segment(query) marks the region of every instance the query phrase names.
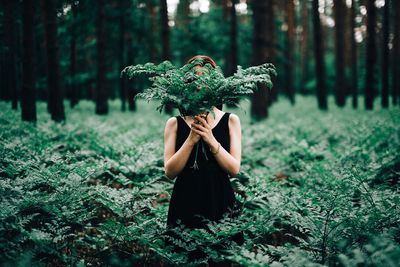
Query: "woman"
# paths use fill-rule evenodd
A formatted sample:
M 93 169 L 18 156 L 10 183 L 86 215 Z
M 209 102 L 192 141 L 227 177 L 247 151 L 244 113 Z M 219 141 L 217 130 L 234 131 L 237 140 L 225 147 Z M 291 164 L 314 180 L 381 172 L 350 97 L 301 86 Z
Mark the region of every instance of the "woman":
M 241 156 L 241 127 L 239 117 L 234 114 L 222 111 L 222 104 L 218 107 L 213 107 L 215 119 L 210 112 L 207 116 L 195 116 L 193 120 L 190 116 L 176 116 L 169 119 L 166 123 L 164 135 L 164 161 L 165 175 L 171 179 L 176 178 L 169 207 L 167 223 L 167 228 L 176 226 L 178 221 L 190 228 L 206 228 L 204 218 L 213 221 L 217 221 L 222 218 L 225 213 L 232 217 L 237 217 L 239 210 L 229 178 L 236 176 L 240 170 Z M 198 75 L 202 75 L 202 67 L 207 63 L 211 64 L 215 69 L 216 63 L 208 56 L 194 56 L 187 63 L 199 58 L 203 60 L 201 65 L 194 66 Z M 234 241 L 241 245 L 244 241 L 242 233 L 233 237 Z M 196 149 L 198 149 L 196 158 Z

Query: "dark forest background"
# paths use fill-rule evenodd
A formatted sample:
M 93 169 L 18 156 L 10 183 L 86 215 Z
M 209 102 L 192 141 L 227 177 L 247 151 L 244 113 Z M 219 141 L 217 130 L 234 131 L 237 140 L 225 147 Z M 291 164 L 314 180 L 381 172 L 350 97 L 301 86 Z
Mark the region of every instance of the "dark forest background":
M 327 96 L 333 95 L 337 106 L 351 105 L 355 108 L 374 109 L 374 99 L 378 99 L 383 108 L 400 103 L 400 67 L 399 25 L 400 5 L 399 1 L 369 0 L 287 0 L 283 1 L 245 0 L 174 0 L 87 0 L 83 1 L 63 0 L 22 1 L 2 0 L 0 8 L 0 98 L 11 102 L 13 109 L 21 108 L 22 120 L 34 121 L 36 117 L 35 101 L 39 100 L 48 101 L 48 110 L 55 121 L 65 120 L 64 99 L 73 107 L 83 98 L 95 101 L 97 114 L 108 114 L 108 99 L 121 98 L 121 110 L 135 111 L 134 95 L 148 85 L 145 77 L 127 81 L 120 78 L 120 72 L 125 66 L 149 62 L 159 63 L 167 59 L 178 65 L 183 65 L 192 55 L 201 54 L 212 56 L 228 77 L 235 72 L 238 64 L 246 67 L 272 61 L 279 71 L 272 91 L 261 90 L 252 97 L 251 115 L 257 118 L 268 117 L 268 107 L 281 97 L 287 97 L 293 105 L 296 101 L 296 95 L 315 95 L 319 109 L 328 109 Z M 363 96 L 361 104 L 358 96 Z

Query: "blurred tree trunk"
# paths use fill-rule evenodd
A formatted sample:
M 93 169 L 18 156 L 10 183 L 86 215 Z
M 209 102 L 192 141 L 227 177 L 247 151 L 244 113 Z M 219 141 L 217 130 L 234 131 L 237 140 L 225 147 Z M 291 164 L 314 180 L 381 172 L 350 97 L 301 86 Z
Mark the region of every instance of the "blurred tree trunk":
M 162 60 L 171 60 L 170 41 L 170 36 L 169 21 L 168 17 L 167 0 L 160 0 L 160 6 L 161 28 L 162 50 Z M 173 113 L 173 108 L 171 105 L 167 104 L 165 107 L 165 111 L 168 115 Z
M 393 55 L 392 84 L 392 101 L 393 105 L 399 104 L 400 102 L 400 46 L 400 4 L 398 0 L 396 0 L 391 3 L 393 3 L 394 17 L 394 28 L 393 51 Z
M 5 44 L 6 48 L 4 54 L 5 64 L 3 73 L 4 85 L 5 85 L 2 90 L 5 90 L 11 99 L 12 101 L 12 109 L 16 110 L 18 107 L 18 101 L 17 78 L 17 44 L 16 40 L 17 28 L 17 9 L 18 1 L 4 1 L 3 5 L 4 11 L 3 17 L 4 21 L 4 29 L 6 29 L 4 33 Z
M 106 79 L 105 75 L 106 73 L 105 50 L 105 29 L 104 25 L 105 17 L 104 4 L 104 0 L 97 0 L 97 18 L 96 22 L 97 22 L 96 28 L 97 32 L 97 83 L 96 88 L 97 86 L 96 101 L 96 114 L 103 115 L 108 113 L 107 91 L 105 85 Z
M 183 64 L 185 64 L 187 59 L 194 55 L 194 51 L 195 47 L 191 43 L 190 41 L 192 38 L 193 33 L 189 30 L 190 18 L 190 8 L 191 0 L 180 0 L 177 7 L 177 11 L 175 20 L 176 24 L 176 28 L 179 33 L 186 37 L 177 44 L 174 50 L 177 55 L 177 59 Z
M 71 29 L 70 52 L 70 84 L 69 89 L 70 103 L 70 107 L 72 108 L 78 103 L 79 99 L 79 92 L 77 87 L 76 74 L 76 49 L 77 27 L 77 6 L 79 2 L 72 0 L 71 2 L 72 20 Z
M 128 106 L 130 111 L 136 111 L 137 105 L 136 107 L 136 102 L 134 98 L 135 97 L 137 93 L 136 86 L 135 77 L 134 77 L 129 81 L 127 90 L 129 91 L 127 92 L 128 98 Z M 135 56 L 133 43 L 133 39 L 132 32 L 129 32 L 129 34 L 127 40 L 127 60 L 126 65 L 134 65 L 135 60 Z M 126 81 L 126 76 L 125 79 Z
M 302 30 L 300 47 L 301 55 L 300 53 L 300 58 L 301 64 L 300 62 L 301 70 L 301 78 L 300 93 L 304 95 L 305 93 L 306 95 L 306 85 L 309 79 L 309 63 L 310 55 L 309 50 L 310 52 L 309 35 L 309 10 L 308 1 L 304 1 L 302 2 L 301 3 L 301 11 L 302 13 L 301 18 Z
M 156 31 L 156 18 L 157 20 L 156 8 L 154 5 L 153 0 L 147 0 L 146 3 L 147 9 L 149 14 L 150 30 L 147 34 L 148 39 L 148 43 L 147 44 L 149 48 L 149 53 L 150 61 L 154 63 L 156 62 L 157 58 L 157 53 L 156 44 L 155 46 L 156 41 L 154 35 Z
M 227 56 L 227 76 L 232 76 L 237 71 L 238 59 L 238 54 L 237 33 L 237 19 L 236 8 L 237 0 L 231 0 L 229 8 L 230 8 L 229 21 L 230 27 L 229 32 L 230 42 L 229 52 Z M 234 104 L 228 104 L 227 106 L 232 108 L 237 106 Z M 236 105 L 239 101 L 235 101 Z
M 327 95 L 325 81 L 326 76 L 325 73 L 325 67 L 323 45 L 322 30 L 321 26 L 319 10 L 318 9 L 319 7 L 318 0 L 313 0 L 312 5 L 312 9 L 314 29 L 314 48 L 316 64 L 315 63 L 316 68 L 317 82 L 317 90 L 316 90 L 318 102 L 318 107 L 323 110 L 325 110 L 328 108 L 327 103 Z
M 65 120 L 65 115 L 64 111 L 63 98 L 62 90 L 60 86 L 60 78 L 59 55 L 59 51 L 57 33 L 57 0 L 42 0 L 43 13 L 44 15 L 46 43 L 47 59 L 47 69 L 48 103 L 52 119 L 57 122 Z
M 274 63 L 275 59 L 274 45 L 275 40 L 274 29 L 275 26 L 274 19 L 273 5 L 274 1 L 254 0 L 252 1 L 253 19 L 253 46 L 252 65 L 258 65 L 267 62 Z M 251 115 L 257 120 L 268 117 L 268 108 L 272 101 L 272 93 L 263 85 L 259 85 L 257 90 L 252 94 Z
M 119 74 L 125 66 L 125 57 L 124 59 L 125 51 L 125 36 L 126 32 L 125 27 L 125 19 L 126 11 L 129 11 L 126 1 L 120 1 L 119 4 L 119 49 L 118 53 L 119 61 Z M 126 78 L 124 77 L 119 79 L 119 87 L 121 103 L 121 111 L 125 111 L 126 109 L 126 97 L 127 99 Z
M 295 104 L 294 87 L 294 59 L 293 55 L 294 51 L 295 27 L 295 11 L 294 0 L 286 0 L 286 21 L 288 26 L 286 43 L 287 47 L 286 52 L 287 57 L 286 72 L 287 77 L 286 86 L 286 94 L 290 101 L 293 106 Z
M 352 0 L 351 13 L 351 74 L 352 78 L 350 79 L 352 80 L 351 85 L 352 105 L 355 110 L 358 106 L 358 78 L 357 57 L 357 46 L 355 38 L 356 18 L 356 1 Z
M 366 54 L 366 70 L 365 93 L 365 106 L 367 110 L 372 110 L 373 106 L 374 96 L 376 92 L 376 72 L 377 74 L 376 67 L 376 53 L 377 55 L 376 46 L 376 35 L 375 31 L 376 21 L 376 13 L 375 0 L 367 0 L 367 34 L 366 39 L 367 37 L 366 43 L 367 47 Z
M 23 0 L 23 79 L 21 97 L 21 116 L 22 120 L 27 121 L 36 121 L 35 89 L 34 72 L 34 27 L 35 2 L 37 1 L 31 0 Z
M 228 70 L 227 72 L 228 76 L 231 76 L 236 72 L 238 63 L 238 56 L 237 35 L 237 18 L 236 9 L 235 5 L 237 4 L 237 0 L 231 0 L 230 11 L 230 36 L 230 45 L 228 61 Z
M 390 14 L 389 12 L 390 4 L 389 0 L 385 0 L 383 19 L 383 33 L 382 54 L 383 52 L 382 59 L 382 80 L 381 101 L 382 107 L 387 108 L 388 106 L 389 98 L 388 100 L 389 94 L 389 22 Z
M 344 15 L 346 12 L 346 8 L 344 0 L 334 0 L 334 6 L 335 28 L 335 50 L 336 54 L 335 63 L 335 71 L 336 75 L 335 86 L 335 99 L 336 103 L 339 107 L 343 107 L 345 104 L 345 62 L 344 47 L 345 37 L 344 32 L 345 34 L 344 25 L 345 19 Z

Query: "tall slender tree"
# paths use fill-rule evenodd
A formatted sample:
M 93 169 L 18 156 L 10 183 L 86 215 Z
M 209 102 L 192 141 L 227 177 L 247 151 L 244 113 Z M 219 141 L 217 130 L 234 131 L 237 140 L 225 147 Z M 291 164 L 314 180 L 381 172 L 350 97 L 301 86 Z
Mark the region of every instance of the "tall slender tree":
M 161 28 L 162 50 L 162 60 L 171 60 L 170 38 L 170 32 L 169 25 L 167 0 L 160 0 L 160 6 Z M 172 115 L 173 109 L 171 105 L 166 105 L 165 108 L 165 112 Z
M 382 80 L 381 101 L 382 107 L 386 108 L 388 107 L 389 99 L 388 100 L 389 94 L 389 20 L 390 16 L 389 9 L 390 2 L 389 0 L 385 0 L 384 9 L 383 20 L 383 24 L 382 57 Z
M 78 103 L 79 99 L 78 91 L 78 87 L 76 83 L 76 78 L 77 66 L 76 62 L 77 60 L 76 50 L 77 30 L 77 17 L 79 1 L 73 0 L 71 2 L 72 19 L 70 31 L 71 38 L 70 41 L 70 69 L 69 67 L 70 75 L 69 93 L 70 103 L 70 107 L 72 108 Z
M 307 1 L 300 2 L 301 6 L 301 25 L 302 30 L 300 38 L 300 59 L 301 77 L 300 94 L 306 94 L 306 85 L 309 78 L 309 72 L 310 47 L 309 28 L 309 2 Z
M 236 72 L 238 63 L 238 54 L 237 33 L 237 19 L 236 8 L 237 0 L 230 0 L 230 13 L 229 17 L 230 21 L 230 27 L 229 31 L 230 41 L 229 53 L 228 54 L 227 71 L 228 77 L 232 75 Z
M 156 24 L 157 18 L 156 7 L 154 3 L 154 0 L 146 0 L 146 5 L 149 16 L 148 15 L 149 26 L 149 30 L 147 34 L 147 43 L 149 50 L 149 57 L 151 62 L 156 62 L 158 57 L 157 58 L 157 54 L 156 39 L 154 34 L 157 32 L 156 29 Z
M 286 41 L 286 47 L 287 45 L 286 54 L 287 57 L 286 72 L 287 77 L 286 82 L 286 94 L 290 101 L 293 106 L 295 104 L 294 85 L 294 56 L 293 57 L 294 51 L 295 27 L 295 6 L 293 0 L 285 0 L 286 10 L 286 20 L 287 24 Z
M 238 59 L 238 54 L 237 31 L 237 15 L 236 8 L 237 0 L 230 0 L 230 1 L 226 3 L 229 3 L 229 26 L 230 24 L 229 31 L 229 39 L 230 39 L 228 52 L 226 58 L 227 62 L 226 65 L 226 72 L 227 76 L 231 76 L 237 71 Z M 233 104 L 228 104 L 229 107 L 236 107 L 236 105 L 232 103 Z M 237 101 L 234 102 L 237 103 Z
M 59 122 L 65 120 L 65 115 L 63 101 L 63 94 L 60 85 L 59 50 L 57 32 L 57 0 L 42 0 L 42 6 L 44 15 L 46 43 L 47 59 L 47 77 L 48 103 L 51 117 L 54 121 Z
M 34 34 L 35 0 L 23 0 L 23 77 L 21 97 L 21 116 L 22 120 L 35 122 L 37 118 L 36 117 L 35 93 L 34 68 Z
M 367 47 L 366 54 L 366 66 L 365 89 L 365 106 L 367 110 L 372 110 L 373 106 L 374 96 L 376 92 L 376 57 L 377 53 L 376 48 L 376 34 L 375 30 L 376 22 L 376 13 L 375 0 L 367 0 L 367 38 L 366 43 Z
M 357 46 L 355 38 L 356 22 L 356 1 L 352 0 L 351 7 L 351 74 L 352 78 L 351 87 L 352 102 L 352 106 L 355 110 L 358 106 L 358 78 L 357 57 Z
M 4 52 L 6 66 L 4 69 L 4 76 L 5 88 L 2 90 L 6 90 L 11 97 L 12 103 L 12 109 L 16 110 L 18 106 L 17 75 L 17 44 L 16 40 L 17 26 L 16 24 L 17 20 L 18 1 L 4 1 L 3 5 L 4 11 L 4 27 L 5 29 L 4 36 L 6 48 Z
M 316 70 L 317 86 L 316 90 L 318 102 L 318 107 L 323 110 L 325 110 L 328 108 L 327 101 L 327 95 L 325 81 L 326 75 L 324 57 L 324 53 L 322 31 L 319 10 L 319 5 L 318 0 L 313 0 L 312 4 L 312 8 L 314 31 L 314 49 L 316 64 L 315 63 Z
M 274 44 L 275 39 L 274 30 L 274 14 L 273 9 L 274 1 L 257 0 L 253 0 L 251 5 L 253 12 L 253 46 L 252 65 L 258 65 L 266 62 L 270 62 L 274 63 L 275 59 Z M 272 101 L 272 93 L 263 85 L 259 85 L 257 91 L 252 95 L 251 110 L 252 117 L 258 120 L 268 117 L 268 107 Z
M 104 0 L 96 0 L 97 5 L 96 22 L 97 23 L 96 27 L 97 33 L 97 83 L 96 88 L 97 86 L 96 101 L 96 114 L 103 115 L 108 113 L 108 106 L 106 84 L 105 86 L 106 79 L 105 75 L 106 71 L 105 52 L 105 21 Z
M 344 0 L 334 0 L 334 6 L 335 28 L 335 49 L 336 53 L 335 66 L 336 77 L 335 84 L 335 99 L 336 103 L 339 107 L 343 107 L 345 104 L 345 72 L 344 74 L 345 68 L 345 56 L 344 52 L 345 52 L 344 48 L 345 44 L 344 32 L 345 32 L 344 26 L 345 19 L 344 15 L 346 12 L 346 8 Z
M 126 26 L 125 17 L 127 14 L 126 10 L 128 10 L 126 1 L 119 1 L 119 49 L 118 54 L 119 64 L 119 68 L 120 72 L 124 67 L 125 63 L 125 44 Z M 124 77 L 119 80 L 119 88 L 121 103 L 121 110 L 124 111 L 126 110 L 126 106 L 127 90 L 126 78 Z
M 393 6 L 394 20 L 394 28 L 393 49 L 392 80 L 392 101 L 393 105 L 400 104 L 400 64 L 399 66 L 400 58 L 400 19 L 399 21 L 400 15 L 400 2 L 397 0 L 393 1 L 392 2 Z

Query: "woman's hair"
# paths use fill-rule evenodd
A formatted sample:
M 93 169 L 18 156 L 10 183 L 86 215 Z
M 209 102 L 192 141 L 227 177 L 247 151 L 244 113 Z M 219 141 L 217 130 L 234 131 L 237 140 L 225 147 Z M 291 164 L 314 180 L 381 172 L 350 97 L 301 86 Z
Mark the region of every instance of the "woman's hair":
M 202 61 L 201 65 L 202 67 L 206 65 L 207 63 L 209 64 L 214 68 L 218 67 L 217 66 L 217 65 L 213 59 L 211 57 L 203 55 L 198 55 L 191 57 L 187 62 L 187 64 L 189 64 L 193 62 L 193 61 L 197 59 L 201 59 Z M 222 104 L 216 106 L 218 109 L 222 110 L 223 105 Z
M 201 59 L 202 61 L 201 67 L 202 66 L 203 66 L 208 63 L 214 68 L 218 67 L 217 66 L 215 62 L 211 57 L 202 55 L 197 55 L 195 56 L 194 56 L 187 61 L 187 65 L 188 64 L 192 62 L 197 59 Z

